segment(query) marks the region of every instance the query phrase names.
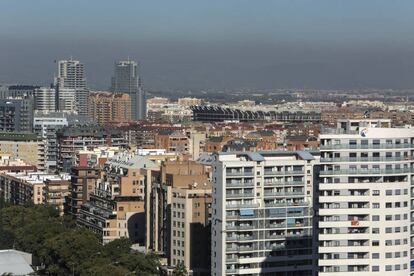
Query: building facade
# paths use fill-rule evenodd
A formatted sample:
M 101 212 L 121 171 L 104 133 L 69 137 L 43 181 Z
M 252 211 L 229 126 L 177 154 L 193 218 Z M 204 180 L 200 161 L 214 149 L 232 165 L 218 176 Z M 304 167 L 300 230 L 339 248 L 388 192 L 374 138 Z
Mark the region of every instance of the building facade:
M 34 99 L 33 96 L 27 96 L 23 97 L 13 98 L 0 99 L 0 131 L 5 132 L 31 132 L 33 129 L 34 103 Z
M 131 99 L 131 115 L 133 120 L 142 120 L 146 118 L 146 96 L 142 86 L 140 76 L 138 72 L 138 63 L 135 61 L 126 60 L 128 61 L 120 61 L 115 63 L 114 71 L 114 75 L 111 81 L 111 91 L 117 93 L 126 93 L 130 95 Z
M 84 64 L 77 60 L 73 60 L 72 58 L 69 60 L 62 60 L 58 61 L 58 73 L 55 79 L 55 85 L 57 97 L 56 98 L 57 102 L 56 103 L 57 109 L 61 111 L 68 110 L 68 105 L 70 101 L 69 96 L 74 97 L 74 108 L 78 114 L 83 115 L 87 115 L 87 105 L 89 90 L 88 92 L 84 68 Z
M 41 87 L 34 90 L 35 108 L 35 110 L 41 112 L 46 113 L 55 112 L 56 110 L 56 90 L 53 88 Z
M 45 170 L 45 155 L 44 144 L 42 140 L 38 138 L 36 134 L 28 133 L 0 133 L 0 154 L 8 154 L 14 159 L 20 159 L 26 163 L 30 165 L 36 166 L 37 170 Z
M 313 216 L 314 182 L 316 180 L 318 157 L 308 152 L 286 152 L 265 151 L 261 152 L 218 153 L 215 157 L 213 177 L 212 254 L 212 275 L 316 275 L 316 234 L 312 231 L 314 222 Z
M 390 128 L 390 120 L 342 120 L 338 122 L 337 129 L 324 130 L 320 136 L 321 146 L 321 167 L 319 189 L 319 275 L 410 275 L 410 264 L 413 259 L 413 214 L 412 209 L 413 183 L 414 129 Z
M 92 119 L 99 124 L 118 123 L 122 123 L 131 121 L 131 99 L 129 94 L 123 93 L 97 92 L 89 94 L 88 105 L 88 116 Z
M 37 114 L 34 119 L 34 131 L 38 136 L 38 138 L 43 140 L 44 144 L 45 152 L 45 169 L 49 171 L 55 171 L 57 168 L 57 151 L 58 147 L 56 134 L 58 130 L 68 125 L 68 121 L 66 117 L 56 115 L 52 114 L 47 115 L 45 114 Z

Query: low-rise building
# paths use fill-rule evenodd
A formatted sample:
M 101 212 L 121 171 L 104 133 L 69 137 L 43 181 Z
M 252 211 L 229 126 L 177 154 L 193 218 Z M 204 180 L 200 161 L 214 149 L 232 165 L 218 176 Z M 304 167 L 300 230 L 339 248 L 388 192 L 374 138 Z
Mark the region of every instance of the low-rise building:
M 8 173 L 0 174 L 0 189 L 1 197 L 4 201 L 15 205 L 28 203 L 39 204 L 45 203 L 53 205 L 63 214 L 63 210 L 65 199 L 68 195 L 69 176 L 65 174 L 56 175 L 54 174 L 47 174 L 43 172 L 27 172 L 23 173 Z

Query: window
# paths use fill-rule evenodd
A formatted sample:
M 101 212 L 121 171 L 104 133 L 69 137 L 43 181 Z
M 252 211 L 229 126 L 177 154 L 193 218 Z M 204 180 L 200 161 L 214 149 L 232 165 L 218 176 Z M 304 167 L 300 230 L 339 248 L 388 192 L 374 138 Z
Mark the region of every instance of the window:
M 388 202 L 386 204 L 386 208 L 392 208 L 392 203 Z
M 386 246 L 391 246 L 392 244 L 392 240 L 386 240 L 385 243 Z
M 392 195 L 392 190 L 386 190 L 386 195 L 388 196 Z
M 372 271 L 374 272 L 378 272 L 379 270 L 379 266 L 372 266 Z
M 378 203 L 373 203 L 372 205 L 374 209 L 376 209 L 380 208 L 380 204 Z
M 387 271 L 391 271 L 392 270 L 392 266 L 390 265 L 386 265 L 385 270 Z
M 386 258 L 392 258 L 392 253 L 391 252 L 387 252 L 386 254 Z
M 380 220 L 380 216 L 378 215 L 373 215 L 372 218 L 373 221 L 379 221 Z
M 392 233 L 392 227 L 387 227 L 385 230 L 386 233 Z
M 372 253 L 372 258 L 375 259 L 379 259 L 380 255 L 380 253 Z
M 380 232 L 379 228 L 372 228 L 372 233 L 375 234 L 379 234 Z
M 372 192 L 373 196 L 379 196 L 380 195 L 380 191 L 378 190 L 373 190 Z
M 373 240 L 372 242 L 372 246 L 379 246 L 379 241 L 377 240 Z

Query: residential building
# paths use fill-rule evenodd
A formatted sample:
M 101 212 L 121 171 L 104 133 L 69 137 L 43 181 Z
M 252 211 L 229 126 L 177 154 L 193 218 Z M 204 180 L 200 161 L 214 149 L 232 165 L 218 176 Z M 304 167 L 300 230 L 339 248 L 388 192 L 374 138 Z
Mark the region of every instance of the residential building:
M 171 202 L 171 220 L 170 243 L 170 266 L 174 266 L 183 263 L 190 275 L 211 275 L 211 256 L 210 251 L 211 245 L 210 241 L 211 231 L 211 183 L 195 184 L 189 187 L 173 188 Z
M 320 135 L 321 147 L 321 165 L 319 189 L 319 275 L 409 275 L 413 258 L 413 215 L 412 211 L 413 177 L 414 128 L 391 128 L 390 120 L 378 119 L 363 119 L 361 120 L 339 120 L 336 129 L 324 129 Z
M 202 103 L 202 99 L 195 98 L 191 98 L 188 97 L 184 98 L 179 98 L 177 101 L 178 105 L 181 106 L 188 107 L 192 106 L 201 105 Z
M 13 98 L 0 99 L 0 131 L 7 132 L 31 132 L 33 129 L 34 103 L 33 96 L 30 97 L 26 96 L 25 97 Z
M 68 175 L 63 174 L 59 175 L 47 174 L 43 172 L 23 172 L 15 173 L 9 172 L 11 173 L 0 174 L 0 195 L 2 200 L 15 205 L 28 203 L 39 204 L 47 203 L 48 204 L 55 205 L 62 214 L 64 200 L 67 195 Z
M 63 114 L 52 113 L 46 114 L 42 114 L 38 113 L 34 118 L 34 131 L 38 136 L 38 138 L 43 140 L 44 144 L 45 156 L 45 169 L 48 171 L 55 171 L 57 168 L 57 153 L 58 147 L 57 142 L 57 138 L 56 134 L 58 130 L 68 125 L 68 121 L 66 117 L 62 116 Z
M 291 152 L 285 151 L 261 151 L 257 152 L 245 152 L 217 153 L 213 165 L 212 243 L 212 275 L 316 275 L 317 261 L 316 229 L 313 210 L 314 200 L 314 183 L 317 179 L 318 161 L 318 154 L 304 151 Z
M 141 79 L 138 70 L 138 65 L 136 61 L 126 60 L 128 61 L 120 61 L 115 63 L 114 71 L 114 75 L 111 81 L 111 92 L 120 93 L 126 93 L 130 95 L 131 101 L 131 116 L 133 120 L 142 120 L 146 118 L 146 96 L 141 83 Z
M 151 169 L 156 169 L 157 167 L 153 162 L 141 156 L 125 152 L 117 155 L 107 161 L 105 165 L 101 179 L 97 184 L 94 190 L 90 195 L 89 201 L 82 205 L 77 218 L 77 223 L 90 229 L 102 237 L 102 241 L 104 244 L 119 238 L 128 238 L 134 243 L 138 243 L 144 246 L 145 238 L 145 230 L 146 226 L 145 219 L 144 203 L 145 187 L 151 178 Z
M 77 90 L 76 89 L 60 87 L 61 88 L 57 88 L 58 91 L 56 99 L 56 110 L 60 112 L 67 113 L 79 113 L 78 110 L 77 104 L 76 97 Z M 86 104 L 84 111 L 82 115 L 87 115 L 87 106 Z
M 71 167 L 76 164 L 76 153 L 78 150 L 82 150 L 86 147 L 113 146 L 123 148 L 127 148 L 127 143 L 123 136 L 122 131 L 118 129 L 99 127 L 100 126 L 82 125 L 77 126 L 70 126 L 57 130 L 57 139 L 58 151 L 57 166 L 59 170 L 69 172 Z
M 33 165 L 30 165 L 19 159 L 17 159 L 13 158 L 10 154 L 0 154 L 0 173 L 13 172 L 17 173 L 20 172 L 32 172 L 37 171 L 37 167 Z
M 189 139 L 186 134 L 182 131 L 176 130 L 171 130 L 165 129 L 167 130 L 160 130 L 155 136 L 155 148 L 167 149 L 167 152 L 182 153 L 189 153 Z
M 45 157 L 44 144 L 42 140 L 38 138 L 36 134 L 28 133 L 4 133 L 0 133 L 0 154 L 8 154 L 14 159 L 20 159 L 26 163 L 30 165 L 36 166 L 37 170 L 45 170 Z
M 89 95 L 88 104 L 88 113 L 89 117 L 99 124 L 118 123 L 128 122 L 131 121 L 131 99 L 129 94 L 123 93 L 96 92 Z
M 146 188 L 146 204 L 145 208 L 147 221 L 146 238 L 146 247 L 150 250 L 166 256 L 172 264 L 171 247 L 171 229 L 172 225 L 171 218 L 171 207 L 173 192 L 171 191 L 175 188 L 190 189 L 195 186 L 201 189 L 209 184 L 209 176 L 205 166 L 194 161 L 174 161 L 166 160 L 161 163 L 159 172 L 153 172 L 151 181 Z M 204 190 L 208 190 L 209 186 Z
M 39 88 L 40 88 L 40 86 L 30 85 L 11 85 L 9 86 L 8 86 L 6 94 L 2 96 L 4 96 L 4 98 L 18 98 L 33 97 L 34 95 L 34 91 Z
M 69 192 L 68 199 L 65 210 L 65 213 L 76 215 L 78 214 L 82 204 L 83 204 L 89 201 L 90 195 L 95 189 L 100 178 L 100 171 L 98 168 L 84 167 L 72 167 L 70 175 L 71 176 L 69 188 Z
M 71 108 L 81 115 L 87 115 L 87 105 L 89 90 L 88 92 L 84 68 L 84 64 L 77 60 L 73 60 L 72 58 L 69 60 L 62 60 L 58 61 L 58 73 L 55 79 L 55 86 L 57 95 L 56 99 L 57 110 L 63 111 L 72 110 L 69 107 L 70 99 L 73 98 L 73 102 L 74 104 Z
M 34 89 L 35 109 L 37 111 L 46 113 L 55 112 L 56 110 L 56 90 L 53 88 L 42 87 Z

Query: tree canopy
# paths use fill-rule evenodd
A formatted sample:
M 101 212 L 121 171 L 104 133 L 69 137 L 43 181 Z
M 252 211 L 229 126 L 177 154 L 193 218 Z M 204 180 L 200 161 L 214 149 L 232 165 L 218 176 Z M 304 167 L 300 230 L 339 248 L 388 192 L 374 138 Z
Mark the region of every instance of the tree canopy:
M 77 227 L 73 219 L 69 217 L 60 217 L 55 208 L 41 205 L 31 206 L 3 206 L 0 210 L 0 249 L 8 249 L 12 248 L 33 254 L 34 260 L 38 260 L 42 268 L 37 274 L 44 275 L 121 275 L 158 275 L 159 259 L 155 256 L 131 251 L 131 242 L 127 239 L 121 239 L 102 245 L 98 237 L 92 232 L 86 229 Z

